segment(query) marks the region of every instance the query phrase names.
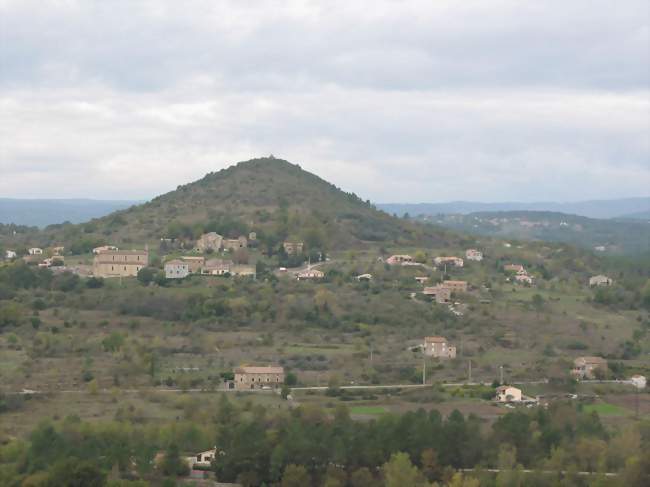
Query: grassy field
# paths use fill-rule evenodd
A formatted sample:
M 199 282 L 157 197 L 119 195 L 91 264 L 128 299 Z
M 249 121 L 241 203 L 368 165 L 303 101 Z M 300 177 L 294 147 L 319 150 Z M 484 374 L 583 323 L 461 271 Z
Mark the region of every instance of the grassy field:
M 594 412 L 598 413 L 601 416 L 623 416 L 627 415 L 631 413 L 630 411 L 619 406 L 613 404 L 603 403 L 597 403 L 584 406 L 584 410 L 589 413 Z

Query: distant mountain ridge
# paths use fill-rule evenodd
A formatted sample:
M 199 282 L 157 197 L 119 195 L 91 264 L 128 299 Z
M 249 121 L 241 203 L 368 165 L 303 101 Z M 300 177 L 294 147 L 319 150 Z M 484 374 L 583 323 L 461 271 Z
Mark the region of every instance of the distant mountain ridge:
M 412 216 L 425 215 L 452 214 L 467 214 L 481 212 L 519 211 L 540 211 L 555 212 L 592 218 L 644 218 L 633 216 L 638 213 L 642 215 L 650 213 L 650 197 L 635 197 L 631 198 L 604 200 L 596 200 L 573 202 L 499 202 L 489 203 L 462 201 L 439 203 L 396 203 L 376 204 L 377 207 L 389 213 L 400 215 L 407 213 Z
M 138 201 L 113 200 L 75 199 L 24 199 L 0 198 L 0 223 L 42 227 L 65 222 L 79 223 L 103 216 L 117 210 L 121 210 L 139 203 Z

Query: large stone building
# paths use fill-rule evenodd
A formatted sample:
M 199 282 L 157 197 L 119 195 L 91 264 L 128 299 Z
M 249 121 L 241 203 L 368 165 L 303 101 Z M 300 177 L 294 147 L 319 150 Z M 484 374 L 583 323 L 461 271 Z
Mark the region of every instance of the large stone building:
M 584 357 L 579 357 L 574 360 L 574 368 L 571 373 L 577 378 L 582 379 L 594 379 L 598 377 L 603 377 L 607 374 L 608 368 L 607 362 L 605 358 L 594 356 L 588 356 Z
M 186 277 L 190 274 L 190 268 L 188 263 L 182 260 L 178 259 L 174 259 L 165 263 L 164 267 L 165 275 L 166 279 L 182 279 Z
M 283 367 L 277 366 L 266 366 L 262 367 L 256 366 L 242 366 L 235 369 L 235 377 L 234 381 L 235 389 L 240 390 L 260 389 L 266 387 L 281 387 L 285 380 L 285 376 Z
M 236 239 L 224 239 L 222 243 L 224 249 L 233 251 L 236 250 L 246 248 L 248 247 L 248 241 L 245 236 L 241 236 Z
M 429 337 L 425 337 L 424 342 L 424 351 L 425 355 L 436 358 L 456 358 L 456 347 L 448 344 L 446 338 L 439 336 L 431 336 Z
M 122 250 L 116 251 L 109 250 L 100 252 L 94 257 L 93 266 L 93 275 L 96 277 L 103 277 L 107 278 L 114 277 L 125 277 L 136 276 L 140 270 L 148 265 L 148 251 L 144 250 Z
M 436 285 L 438 286 L 426 287 L 423 290 L 423 294 L 430 297 L 435 299 L 436 302 L 440 304 L 449 303 L 451 300 L 451 289 L 440 285 Z
M 221 275 L 230 274 L 234 264 L 231 260 L 217 259 L 208 259 L 205 263 L 201 270 L 201 275 Z
M 216 251 L 221 250 L 223 242 L 223 237 L 215 232 L 210 232 L 205 234 L 204 234 L 197 240 L 195 248 L 196 252 L 205 252 L 209 250 Z

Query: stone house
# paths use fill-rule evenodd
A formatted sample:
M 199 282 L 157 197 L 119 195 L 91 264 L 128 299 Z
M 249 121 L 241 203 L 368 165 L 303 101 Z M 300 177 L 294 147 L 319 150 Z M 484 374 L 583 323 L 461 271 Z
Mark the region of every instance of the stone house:
M 183 256 L 179 259 L 188 265 L 190 273 L 200 273 L 201 269 L 205 264 L 205 257 L 201 256 Z
M 495 401 L 506 403 L 513 402 L 522 402 L 522 391 L 516 387 L 504 385 L 497 387 L 496 392 Z
M 610 278 L 606 276 L 602 275 L 596 275 L 598 276 L 594 276 L 589 279 L 589 286 L 591 287 L 610 286 L 613 284 L 613 280 Z
M 466 281 L 456 280 L 443 280 L 442 286 L 447 288 L 451 290 L 452 292 L 457 293 L 462 293 L 467 292 L 468 288 L 468 284 Z
M 202 235 L 197 241 L 195 247 L 195 251 L 200 252 L 205 252 L 209 250 L 216 251 L 221 250 L 223 242 L 223 237 L 215 232 L 210 232 Z
M 283 248 L 287 255 L 294 255 L 301 254 L 304 249 L 304 243 L 297 241 L 284 241 L 283 244 Z
M 607 362 L 604 358 L 595 356 L 587 356 L 583 357 L 579 357 L 574 360 L 574 367 L 572 370 L 572 375 L 579 379 L 594 379 L 600 376 L 604 376 L 608 370 Z
M 231 260 L 219 259 L 208 259 L 205 263 L 201 270 L 201 275 L 219 275 L 230 274 L 234 264 Z
M 227 250 L 233 251 L 244 248 L 248 248 L 248 241 L 245 236 L 241 236 L 236 239 L 224 239 L 222 243 L 224 249 Z
M 449 288 L 439 285 L 431 287 L 425 287 L 423 290 L 423 294 L 427 296 L 431 297 L 435 299 L 436 303 L 441 304 L 449 303 L 451 300 L 451 295 L 452 291 Z
M 101 252 L 94 257 L 93 264 L 93 275 L 96 277 L 102 277 L 106 278 L 115 277 L 127 277 L 136 276 L 140 270 L 148 265 L 148 250 L 113 251 L 109 250 Z
M 429 357 L 451 359 L 456 358 L 456 347 L 448 344 L 446 338 L 439 336 L 428 336 L 430 337 L 425 337 L 423 346 L 424 354 Z
M 165 263 L 164 267 L 165 277 L 168 279 L 182 279 L 186 277 L 190 274 L 190 268 L 188 263 L 182 260 L 178 259 L 174 259 Z
M 261 389 L 265 387 L 270 387 L 275 388 L 280 387 L 284 384 L 285 376 L 283 367 L 279 366 L 266 366 L 262 367 L 256 366 L 242 366 L 235 369 L 235 373 L 234 386 L 236 390 L 242 390 Z

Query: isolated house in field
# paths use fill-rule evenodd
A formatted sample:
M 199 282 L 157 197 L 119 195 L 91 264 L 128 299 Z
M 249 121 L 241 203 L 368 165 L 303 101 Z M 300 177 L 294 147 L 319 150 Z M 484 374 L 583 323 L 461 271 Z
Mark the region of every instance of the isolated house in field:
M 596 275 L 598 276 L 594 276 L 589 279 L 589 286 L 592 287 L 610 286 L 613 284 L 613 280 L 610 278 L 606 276 L 602 275 Z
M 232 251 L 248 247 L 248 241 L 245 236 L 241 236 L 236 239 L 225 239 L 222 244 L 224 249 Z
M 15 251 L 11 250 L 6 250 L 5 253 L 5 258 L 8 259 L 12 259 L 17 258 L 17 254 Z
M 408 255 L 393 255 L 386 259 L 386 263 L 390 265 L 406 265 L 414 263 L 412 256 Z
M 125 277 L 136 276 L 140 270 L 148 265 L 148 250 L 110 251 L 101 252 L 94 257 L 93 264 L 93 275 L 96 277 L 102 277 L 106 278 L 115 277 Z
M 629 380 L 630 383 L 634 386 L 639 389 L 643 389 L 646 387 L 647 381 L 645 376 L 640 375 L 636 374 L 638 375 L 633 375 Z
M 303 242 L 295 241 L 284 241 L 283 244 L 283 248 L 287 255 L 295 255 L 303 253 L 304 244 Z
M 458 257 L 452 256 L 443 256 L 441 257 L 436 257 L 434 260 L 434 264 L 437 266 L 442 266 L 447 265 L 457 267 L 463 267 L 464 263 L 463 259 Z
M 188 263 L 182 260 L 178 259 L 173 260 L 169 261 L 164 265 L 165 277 L 168 279 L 182 279 L 186 277 L 190 274 L 190 268 Z
M 103 245 L 105 246 L 101 246 L 94 248 L 92 252 L 96 255 L 102 252 L 111 251 L 119 251 L 118 247 L 110 245 Z
M 572 369 L 572 375 L 579 379 L 594 379 L 600 376 L 604 376 L 608 370 L 607 362 L 604 358 L 595 356 L 588 356 L 584 357 L 579 357 L 574 360 L 574 369 Z
M 29 248 L 28 251 L 29 255 L 41 255 L 43 254 L 43 250 L 40 248 Z
M 436 285 L 438 286 L 426 287 L 423 290 L 423 294 L 430 297 L 435 299 L 436 303 L 441 304 L 449 303 L 451 300 L 451 295 L 452 291 L 448 288 L 440 285 Z
M 442 286 L 447 288 L 451 290 L 452 292 L 457 293 L 462 293 L 467 292 L 468 288 L 468 284 L 466 281 L 454 280 L 443 280 Z
M 456 357 L 456 347 L 448 344 L 446 338 L 439 336 L 431 336 L 429 337 L 425 337 L 423 346 L 425 355 L 430 357 L 447 359 L 448 358 L 452 359 Z
M 231 260 L 217 259 L 208 259 L 205 263 L 201 270 L 201 275 L 219 275 L 230 274 L 232 268 L 234 264 Z
M 497 388 L 496 391 L 495 401 L 504 403 L 515 402 L 522 402 L 522 391 L 516 387 L 504 385 Z
M 325 276 L 324 272 L 317 269 L 312 268 L 301 272 L 296 275 L 298 280 L 306 280 L 323 279 Z
M 197 241 L 194 249 L 198 252 L 205 252 L 209 250 L 216 251 L 221 250 L 223 242 L 223 237 L 215 232 L 210 232 L 202 235 Z
M 466 259 L 469 260 L 473 261 L 477 261 L 479 262 L 483 260 L 483 255 L 481 251 L 474 249 L 468 249 L 466 252 Z
M 525 272 L 525 269 L 523 265 L 519 264 L 504 264 L 503 268 L 505 272 L 511 272 L 516 273 Z
M 277 366 L 266 366 L 262 367 L 254 366 L 242 366 L 235 369 L 235 375 L 234 384 L 236 390 L 243 390 L 260 389 L 266 387 L 281 387 L 285 379 L 285 375 L 283 367 Z
M 186 458 L 188 464 L 191 469 L 196 466 L 205 467 L 210 467 L 212 462 L 216 456 L 216 448 L 214 448 L 209 450 L 197 453 L 197 454 Z
M 188 265 L 190 273 L 199 273 L 201 269 L 205 264 L 205 258 L 202 256 L 183 256 L 179 259 Z

